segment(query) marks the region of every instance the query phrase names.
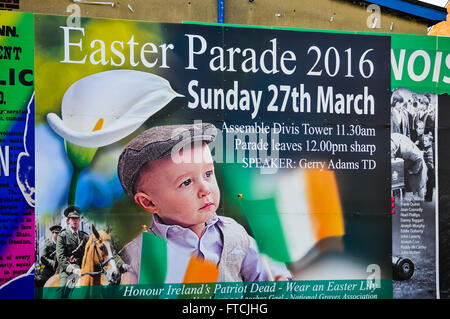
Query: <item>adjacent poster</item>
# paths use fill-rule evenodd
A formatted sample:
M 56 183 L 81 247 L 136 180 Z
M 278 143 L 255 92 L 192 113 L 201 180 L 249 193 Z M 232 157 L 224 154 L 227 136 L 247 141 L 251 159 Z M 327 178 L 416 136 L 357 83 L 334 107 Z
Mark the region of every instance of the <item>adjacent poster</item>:
M 34 269 L 35 235 L 35 219 L 34 208 L 35 204 L 34 163 L 34 104 L 33 100 L 34 80 L 34 19 L 32 14 L 24 14 L 0 11 L 1 24 L 0 31 L 0 141 L 0 290 L 0 298 L 34 298 L 34 281 L 32 275 L 27 277 Z
M 439 209 L 440 197 L 445 197 L 447 192 L 446 188 L 439 190 L 439 185 L 445 182 L 445 178 L 439 178 L 439 170 L 445 171 L 446 164 L 445 147 L 440 140 L 445 139 L 447 128 L 439 123 L 445 123 L 446 103 L 442 100 L 449 88 L 448 69 L 446 61 L 448 54 L 448 44 L 445 38 L 422 36 L 393 36 L 391 53 L 392 75 L 391 118 L 391 150 L 393 226 L 393 260 L 394 298 L 440 298 L 440 282 L 445 288 L 447 279 L 439 277 L 439 269 L 449 267 L 445 259 L 440 262 L 439 245 L 441 240 L 445 246 L 446 238 L 440 237 L 439 224 L 440 217 L 444 220 L 447 213 L 445 209 Z M 412 43 L 421 43 L 420 49 L 413 47 Z
M 364 34 L 187 24 L 171 24 L 87 18 L 82 18 L 79 25 L 67 25 L 66 17 L 4 12 L 2 16 L 2 67 L 0 92 L 4 142 L 0 148 L 2 191 L 1 297 L 12 298 L 19 285 L 26 285 L 31 297 L 48 299 L 77 298 L 181 299 L 185 298 L 342 299 L 439 298 L 448 296 L 448 264 L 442 252 L 446 244 L 446 219 L 445 152 L 441 151 L 445 130 L 445 108 L 448 89 L 447 39 L 438 37 Z

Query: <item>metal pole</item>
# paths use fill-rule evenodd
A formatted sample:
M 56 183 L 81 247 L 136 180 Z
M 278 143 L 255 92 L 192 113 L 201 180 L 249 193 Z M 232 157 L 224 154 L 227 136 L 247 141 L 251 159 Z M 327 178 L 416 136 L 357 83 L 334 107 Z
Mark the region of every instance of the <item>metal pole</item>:
M 114 2 L 103 2 L 99 1 L 81 0 L 73 0 L 74 3 L 87 4 L 102 5 L 106 5 L 114 7 Z

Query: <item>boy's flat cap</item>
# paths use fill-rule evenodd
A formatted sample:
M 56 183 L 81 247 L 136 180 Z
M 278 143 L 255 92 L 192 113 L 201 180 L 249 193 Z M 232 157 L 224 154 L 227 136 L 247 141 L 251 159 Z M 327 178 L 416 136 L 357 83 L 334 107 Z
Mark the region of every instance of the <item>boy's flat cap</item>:
M 180 148 L 195 141 L 204 141 L 208 143 L 214 141 L 217 133 L 217 129 L 213 124 L 205 123 L 200 124 L 182 125 L 169 125 L 153 127 L 145 131 L 136 137 L 127 144 L 119 157 L 118 166 L 118 175 L 123 188 L 128 195 L 134 196 L 135 192 L 134 186 L 140 170 L 148 161 L 161 159 L 170 156 L 174 147 Z

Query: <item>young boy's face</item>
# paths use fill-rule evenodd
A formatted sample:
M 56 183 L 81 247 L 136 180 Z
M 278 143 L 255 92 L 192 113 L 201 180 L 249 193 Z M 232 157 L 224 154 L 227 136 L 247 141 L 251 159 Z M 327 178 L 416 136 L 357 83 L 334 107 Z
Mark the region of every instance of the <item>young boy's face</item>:
M 220 193 L 215 176 L 213 160 L 208 145 L 205 143 L 183 149 L 183 155 L 193 160 L 186 163 L 175 163 L 171 157 L 153 161 L 143 168 L 137 182 L 137 192 L 134 198 L 138 204 L 151 213 L 156 213 L 167 224 L 174 224 L 189 228 L 203 224 L 210 219 L 217 209 L 220 199 Z

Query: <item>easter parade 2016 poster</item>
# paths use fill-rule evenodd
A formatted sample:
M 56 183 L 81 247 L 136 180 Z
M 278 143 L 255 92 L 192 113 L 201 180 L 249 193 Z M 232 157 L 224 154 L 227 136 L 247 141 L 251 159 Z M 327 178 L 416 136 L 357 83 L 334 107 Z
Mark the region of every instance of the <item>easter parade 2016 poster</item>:
M 445 100 L 448 90 L 448 40 L 440 37 L 372 34 L 217 25 L 173 24 L 89 18 L 82 18 L 79 25 L 67 25 L 67 17 L 5 12 L 1 14 L 2 66 L 0 88 L 2 127 L 1 164 L 1 298 L 67 298 L 182 299 L 186 298 L 343 299 L 435 298 L 448 296 L 447 260 L 439 253 L 445 245 L 445 219 L 441 217 L 446 204 L 445 169 L 446 159 L 441 137 L 445 138 Z
M 91 235 L 93 224 L 96 229 L 110 229 L 111 245 L 120 257 L 113 259 L 122 284 L 111 285 L 111 290 L 95 293 L 126 298 L 178 298 L 198 296 L 205 298 L 392 298 L 391 224 L 389 133 L 390 65 L 383 62 L 390 59 L 390 37 L 213 26 L 184 25 L 83 18 L 79 27 L 67 27 L 63 17 L 38 15 L 35 19 L 36 99 L 36 139 L 37 213 L 42 236 L 52 225 L 61 223 L 65 235 L 71 226 L 63 211 L 72 204 L 80 209 L 82 217 L 78 228 Z M 124 149 L 148 130 L 159 127 L 145 138 L 161 143 L 156 136 L 172 125 L 185 125 L 177 128 L 201 144 L 209 136 L 215 136 L 204 149 L 213 164 L 203 177 L 195 176 L 190 168 L 203 163 L 186 158 L 163 173 L 165 165 L 159 156 L 150 173 L 140 166 L 121 175 L 120 158 L 126 164 Z M 205 216 L 203 233 L 195 235 L 191 221 L 190 204 L 201 195 L 183 196 L 208 182 L 214 184 L 208 197 L 214 207 Z M 75 269 L 90 273 L 82 264 L 67 267 L 61 258 L 66 289 L 50 287 L 42 289 L 42 297 L 76 297 L 69 288 L 79 284 Z M 131 146 L 134 164 L 140 161 L 139 152 L 157 152 L 143 141 L 137 146 Z M 136 194 L 152 195 L 156 210 L 137 199 Z M 132 182 L 131 194 L 122 186 L 128 179 Z M 183 213 L 177 210 L 179 199 L 183 199 Z M 175 126 L 169 135 L 173 141 L 177 136 Z M 176 153 L 165 156 L 176 162 Z M 163 174 L 160 180 L 151 174 Z M 53 162 L 44 161 L 51 154 Z M 172 188 L 172 178 L 179 182 Z M 44 235 L 36 241 L 44 243 Z

